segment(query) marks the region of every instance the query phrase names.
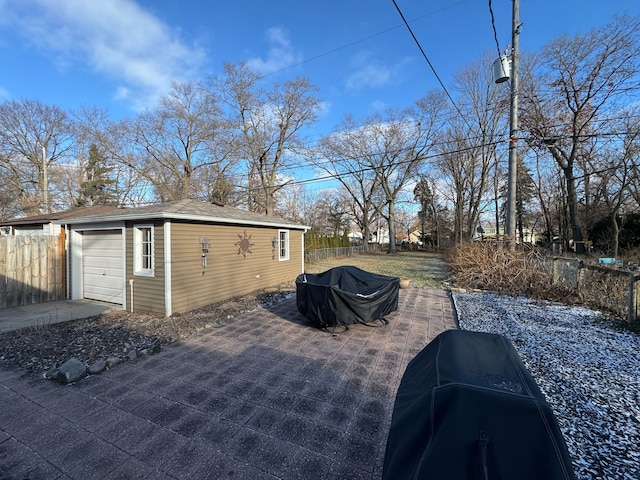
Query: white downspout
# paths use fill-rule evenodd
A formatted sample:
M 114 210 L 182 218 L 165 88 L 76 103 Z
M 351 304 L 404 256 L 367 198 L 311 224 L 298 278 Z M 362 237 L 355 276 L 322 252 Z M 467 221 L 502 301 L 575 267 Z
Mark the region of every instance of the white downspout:
M 309 229 L 305 228 L 304 229 L 302 233 L 302 258 L 301 273 L 305 273 L 305 235 Z
M 130 293 L 131 303 L 130 301 L 131 309 L 131 313 L 135 312 L 134 311 L 134 279 L 130 279 L 129 281 L 130 289 Z
M 70 231 L 69 224 L 64 224 L 64 232 L 65 236 L 64 243 L 65 269 L 66 274 L 65 283 L 65 288 L 66 292 L 65 299 L 72 299 L 71 290 L 71 264 L 70 251 L 71 253 L 70 244 Z

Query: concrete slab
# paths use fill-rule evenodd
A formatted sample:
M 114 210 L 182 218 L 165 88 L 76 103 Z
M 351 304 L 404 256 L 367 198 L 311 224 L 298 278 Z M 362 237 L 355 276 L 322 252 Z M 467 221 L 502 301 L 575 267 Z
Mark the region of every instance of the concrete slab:
M 87 318 L 99 315 L 116 310 L 121 310 L 121 306 L 113 304 L 83 300 L 63 300 L 61 301 L 53 301 L 17 307 L 12 307 L 0 309 L 0 333 L 4 333 L 29 327 L 36 327 L 51 324 Z

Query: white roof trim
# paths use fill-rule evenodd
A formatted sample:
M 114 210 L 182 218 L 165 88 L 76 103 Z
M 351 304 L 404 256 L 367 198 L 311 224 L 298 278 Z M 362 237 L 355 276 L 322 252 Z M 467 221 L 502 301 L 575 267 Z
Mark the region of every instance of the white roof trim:
M 155 218 L 197 221 L 212 223 L 221 223 L 278 228 L 283 228 L 301 230 L 308 230 L 310 227 L 303 225 L 289 223 L 273 222 L 263 222 L 252 220 L 245 220 L 236 218 L 214 217 L 190 214 L 179 214 L 173 213 L 162 212 L 153 214 L 145 213 L 136 213 L 125 215 L 108 215 L 93 217 L 82 217 L 75 219 L 56 220 L 51 223 L 68 224 L 86 224 L 143 220 L 148 221 Z

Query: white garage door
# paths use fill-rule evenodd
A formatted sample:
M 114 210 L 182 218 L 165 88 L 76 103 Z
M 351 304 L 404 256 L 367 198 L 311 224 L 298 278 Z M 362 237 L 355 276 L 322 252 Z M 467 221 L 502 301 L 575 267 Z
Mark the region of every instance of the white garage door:
M 83 280 L 83 294 L 84 298 L 104 301 L 112 303 L 121 304 L 123 300 L 122 296 L 123 282 L 122 253 L 122 243 L 121 230 L 106 230 L 104 231 L 85 231 L 82 236 Z

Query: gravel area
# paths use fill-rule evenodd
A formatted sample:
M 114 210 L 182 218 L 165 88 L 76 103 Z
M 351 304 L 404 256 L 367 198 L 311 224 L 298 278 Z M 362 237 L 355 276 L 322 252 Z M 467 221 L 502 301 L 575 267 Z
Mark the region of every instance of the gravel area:
M 292 286 L 285 286 L 269 291 L 264 291 L 232 299 L 168 318 L 141 313 L 114 312 L 86 319 L 24 329 L 0 335 L 0 365 L 24 368 L 28 371 L 40 375 L 44 374 L 50 367 L 57 367 L 71 358 L 75 358 L 89 365 L 99 359 L 116 357 L 126 361 L 129 351 L 154 353 L 161 350 L 162 346 L 193 335 L 206 328 L 214 328 L 233 322 L 238 315 L 277 303 L 295 294 Z
M 637 334 L 618 328 L 617 324 L 596 311 L 587 308 L 532 301 L 526 298 L 484 293 L 454 293 L 453 297 L 462 329 L 500 334 L 510 339 L 550 404 L 556 415 L 572 458 L 577 479 L 640 479 L 640 365 L 640 338 Z

